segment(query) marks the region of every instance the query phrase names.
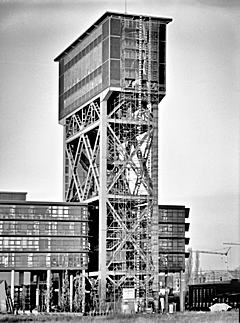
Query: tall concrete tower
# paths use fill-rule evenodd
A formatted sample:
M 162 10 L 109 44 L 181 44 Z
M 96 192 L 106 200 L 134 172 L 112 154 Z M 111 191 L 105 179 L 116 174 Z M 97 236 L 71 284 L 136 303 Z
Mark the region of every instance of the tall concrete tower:
M 89 218 L 90 236 L 89 276 L 98 284 L 97 288 L 101 302 L 107 299 L 114 288 L 114 297 L 118 297 L 124 288 L 133 288 L 137 299 L 158 295 L 159 287 L 158 212 L 158 112 L 159 104 L 165 95 L 166 47 L 166 26 L 172 19 L 107 12 L 55 59 L 59 64 L 59 121 L 64 127 L 64 195 L 66 201 L 88 202 L 90 212 Z

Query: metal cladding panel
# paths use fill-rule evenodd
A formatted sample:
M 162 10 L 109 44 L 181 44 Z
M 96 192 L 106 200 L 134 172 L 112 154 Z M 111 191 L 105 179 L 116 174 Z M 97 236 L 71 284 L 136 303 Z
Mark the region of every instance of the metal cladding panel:
M 166 49 L 166 24 L 170 21 L 169 19 L 145 17 L 109 13 L 103 18 L 98 21 L 98 24 L 94 25 L 81 37 L 70 46 L 56 60 L 60 62 L 59 75 L 59 120 L 63 119 L 109 86 L 122 86 L 130 90 L 134 90 L 133 86 L 137 81 L 137 65 L 129 66 L 132 55 L 136 64 L 137 56 L 139 22 L 141 18 L 143 22 L 143 45 L 146 49 L 146 55 L 143 55 L 143 61 L 147 60 L 147 48 L 150 41 L 152 49 L 151 56 L 151 78 L 150 85 L 143 81 L 143 89 L 150 86 L 152 92 L 159 96 L 158 103 L 165 93 L 165 87 L 166 77 L 165 73 Z M 110 56 L 110 59 L 119 60 L 117 74 L 114 70 L 110 72 L 110 80 L 106 79 L 106 67 L 103 71 L 103 63 L 107 62 Z M 108 62 L 114 68 L 116 68 L 116 64 Z M 143 62 L 144 68 L 142 73 L 146 72 L 145 63 Z M 149 34 L 149 27 L 153 30 Z M 94 74 L 97 69 L 98 71 L 97 75 Z
M 83 104 L 94 96 L 102 91 L 102 68 L 103 60 L 106 60 L 109 55 L 107 34 L 108 32 L 107 21 L 104 28 L 104 42 L 103 39 L 103 34 L 102 25 L 97 27 L 87 36 L 72 48 L 67 55 L 63 56 L 60 61 L 61 66 L 59 76 L 59 119 L 62 119 L 77 109 Z

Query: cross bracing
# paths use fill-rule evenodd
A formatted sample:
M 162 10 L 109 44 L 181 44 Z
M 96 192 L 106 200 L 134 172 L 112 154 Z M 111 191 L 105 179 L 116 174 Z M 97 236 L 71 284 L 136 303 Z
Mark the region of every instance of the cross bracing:
M 120 83 L 122 89 L 108 89 L 84 105 L 79 106 L 77 110 L 65 119 L 65 200 L 70 201 L 84 201 L 94 205 L 99 210 L 95 220 L 99 222 L 98 233 L 98 276 L 96 280 L 100 287 L 100 299 L 105 300 L 107 287 L 111 284 L 120 289 L 126 286 L 133 286 L 136 291 L 136 298 L 143 297 L 148 298 L 151 292 L 158 290 L 159 261 L 158 256 L 158 212 L 157 208 L 158 182 L 158 150 L 157 139 L 158 125 L 157 121 L 158 109 L 158 104 L 164 96 L 158 81 L 158 38 L 159 26 L 152 24 L 151 19 L 145 20 L 141 17 L 133 21 L 125 18 L 121 20 L 121 34 L 122 40 L 120 48 L 121 54 L 120 62 L 121 68 Z

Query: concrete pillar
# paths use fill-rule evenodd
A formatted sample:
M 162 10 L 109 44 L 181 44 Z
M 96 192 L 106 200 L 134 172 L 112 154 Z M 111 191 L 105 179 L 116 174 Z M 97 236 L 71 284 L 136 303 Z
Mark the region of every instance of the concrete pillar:
M 14 282 L 15 284 L 14 279 L 15 271 L 13 270 L 11 270 L 11 289 L 10 293 L 11 295 L 11 299 L 14 306 Z
M 59 288 L 58 297 L 58 306 L 61 306 L 61 299 L 62 287 L 62 283 L 63 277 L 62 279 L 63 273 L 61 270 L 59 273 L 58 290 Z
M 73 310 L 73 275 L 71 272 L 70 276 L 69 287 L 69 296 L 70 312 L 74 311 Z
M 165 310 L 167 314 L 169 312 L 168 305 L 168 275 L 166 272 L 165 277 Z
M 183 312 L 184 312 L 185 308 L 185 304 L 184 289 L 184 274 L 182 269 L 180 272 L 180 311 Z
M 51 279 L 51 271 L 49 268 L 47 271 L 47 278 L 46 283 L 47 287 L 46 296 L 46 311 L 49 312 L 50 312 L 50 295 Z
M 37 273 L 36 277 L 37 275 L 36 288 L 36 303 L 35 305 L 37 310 L 39 311 L 39 298 L 40 294 L 39 285 L 39 276 Z
M 101 111 L 99 130 L 100 128 L 100 157 L 99 164 L 100 162 L 99 168 L 100 172 L 99 203 L 99 263 L 98 267 L 99 273 L 99 290 L 100 302 L 104 304 L 106 297 L 106 278 L 107 274 L 106 261 L 106 242 L 107 220 L 107 100 L 102 100 L 100 107 L 100 113 Z
M 85 271 L 83 268 L 82 273 L 82 313 L 85 313 Z

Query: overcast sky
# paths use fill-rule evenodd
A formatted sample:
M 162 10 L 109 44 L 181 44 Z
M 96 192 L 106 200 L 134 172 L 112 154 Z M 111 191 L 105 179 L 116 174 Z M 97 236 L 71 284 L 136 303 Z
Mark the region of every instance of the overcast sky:
M 178 204 L 190 207 L 190 238 L 192 249 L 219 250 L 223 248 L 223 242 L 240 241 L 239 200 L 239 148 L 240 46 L 240 2 L 236 0 L 127 0 L 127 13 L 159 16 L 173 18 L 173 22 L 168 25 L 167 48 L 167 94 L 159 107 L 159 204 Z M 77 0 L 0 0 L 0 186 L 0 190 L 9 191 L 28 191 L 28 200 L 62 201 L 62 128 L 58 123 L 58 64 L 53 62 L 54 58 L 82 33 L 106 11 L 115 11 L 123 13 L 125 9 L 125 1 Z M 202 269 L 226 268 L 224 257 L 213 255 L 201 255 L 200 260 Z M 229 267 L 233 268 L 240 264 L 239 247 L 233 247 L 229 256 Z

